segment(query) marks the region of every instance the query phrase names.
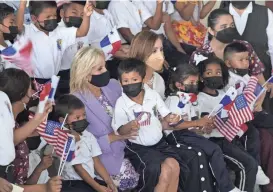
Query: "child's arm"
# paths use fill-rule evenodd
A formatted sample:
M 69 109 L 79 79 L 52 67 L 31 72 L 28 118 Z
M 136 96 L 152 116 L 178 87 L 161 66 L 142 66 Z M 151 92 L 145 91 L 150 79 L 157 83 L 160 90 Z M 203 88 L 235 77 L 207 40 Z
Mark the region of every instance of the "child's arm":
M 77 29 L 76 36 L 77 37 L 83 37 L 87 35 L 90 27 L 90 16 L 92 15 L 93 11 L 93 7 L 90 1 L 89 3 L 89 0 L 86 0 L 86 3 L 84 9 L 84 13 L 83 20 L 81 26 Z
M 184 20 L 189 21 L 191 18 L 193 14 L 196 4 L 189 2 L 186 3 L 182 1 L 176 1 L 175 5 L 175 9 L 177 10 L 179 14 Z
M 78 165 L 73 165 L 74 168 L 76 172 L 83 180 L 97 191 L 102 192 L 106 192 L 106 190 L 104 190 L 105 187 L 96 182 L 89 174 L 82 166 L 81 164 L 76 164 Z
M 105 168 L 101 162 L 99 158 L 100 157 L 93 157 L 94 165 L 94 167 L 96 171 L 103 180 L 104 180 L 108 187 L 109 188 L 113 191 L 111 192 L 117 192 L 117 189 L 114 183 L 113 182 L 113 181 Z
M 155 14 L 151 17 L 144 21 L 144 22 L 150 29 L 157 30 L 160 28 L 162 22 L 163 10 L 162 12 L 163 6 L 163 1 L 161 0 L 157 0 L 156 3 L 157 3 L 156 10 Z M 146 5 L 143 5 L 140 10 L 144 9 L 144 7 Z M 142 3 L 141 1 L 140 3 Z M 146 11 L 145 9 L 145 13 Z M 146 7 L 145 8 L 146 9 Z
M 45 184 L 29 185 L 21 185 L 20 187 L 24 188 L 24 192 L 32 192 L 36 191 L 43 192 L 60 192 L 62 187 L 62 184 L 61 177 L 57 176 L 52 178 Z
M 20 3 L 17 13 L 16 18 L 16 20 L 19 32 L 21 33 L 23 31 L 24 27 L 24 19 L 25 9 L 27 2 L 26 0 L 21 0 Z
M 200 19 L 204 19 L 213 8 L 215 5 L 216 1 L 215 0 L 211 0 L 205 4 L 202 9 L 200 13 Z M 203 2 L 204 1 L 200 2 L 203 3 Z
M 44 156 L 39 164 L 35 169 L 31 175 L 28 179 L 26 183 L 26 184 L 30 185 L 37 184 L 38 181 L 42 172 L 47 169 L 52 165 L 53 161 L 52 157 L 50 156 Z

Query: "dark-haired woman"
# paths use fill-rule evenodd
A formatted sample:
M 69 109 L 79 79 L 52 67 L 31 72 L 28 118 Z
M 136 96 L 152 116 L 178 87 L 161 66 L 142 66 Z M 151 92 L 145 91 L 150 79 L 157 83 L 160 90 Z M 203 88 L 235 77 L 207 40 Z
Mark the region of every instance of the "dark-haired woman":
M 35 115 L 34 119 L 29 121 L 23 127 L 19 127 L 15 120 L 19 114 L 24 110 L 30 99 L 32 94 L 31 83 L 30 77 L 23 71 L 18 69 L 11 68 L 5 70 L 0 73 L 0 105 L 1 109 L 0 114 L 0 122 L 1 126 L 0 133 L 0 177 L 5 179 L 12 183 L 17 183 L 27 177 L 28 161 L 28 154 L 27 156 L 28 148 L 25 141 L 45 119 L 48 114 L 52 109 L 52 105 L 48 103 L 45 107 L 44 113 Z M 61 188 L 61 182 L 59 177 L 54 177 L 47 184 L 39 185 L 26 185 L 22 186 L 25 192 L 35 191 L 48 192 L 58 192 Z M 16 149 L 20 148 L 20 153 L 16 153 Z M 2 191 L 1 186 L 0 187 L 0 191 Z M 15 165 L 15 171 L 13 168 Z

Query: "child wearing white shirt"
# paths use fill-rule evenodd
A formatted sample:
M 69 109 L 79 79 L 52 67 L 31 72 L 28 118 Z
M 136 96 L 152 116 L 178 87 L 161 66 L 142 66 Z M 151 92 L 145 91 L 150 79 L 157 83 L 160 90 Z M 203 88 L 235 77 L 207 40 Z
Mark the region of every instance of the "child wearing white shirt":
M 197 105 L 197 96 L 195 95 L 198 90 L 199 74 L 198 69 L 195 68 L 195 66 L 188 64 L 181 64 L 176 67 L 172 73 L 171 78 L 174 87 L 176 91 L 172 95 L 168 96 L 165 102 L 169 109 L 174 113 L 181 115 L 182 119 L 178 125 L 170 127 L 164 131 L 170 144 L 173 145 L 188 145 L 203 150 L 209 160 L 210 166 L 214 175 L 219 191 L 223 192 L 233 191 L 231 192 L 240 191 L 239 189 L 235 187 L 230 178 L 226 166 L 223 153 L 220 147 L 216 144 L 210 141 L 204 137 L 195 133 L 191 129 L 202 129 L 203 127 L 205 133 L 207 128 L 213 125 L 213 120 L 206 116 L 200 119 L 198 119 L 194 105 Z M 207 163 L 201 167 L 204 169 L 209 167 Z
M 117 189 L 112 180 L 110 176 L 101 162 L 98 156 L 101 155 L 101 150 L 98 144 L 96 138 L 92 134 L 85 130 L 89 124 L 86 119 L 85 108 L 84 104 L 78 98 L 73 95 L 63 95 L 56 100 L 55 116 L 60 122 L 65 123 L 65 127 L 69 129 L 76 139 L 76 145 L 75 158 L 73 158 L 71 162 L 65 164 L 64 170 L 62 176 L 64 180 L 63 185 L 62 191 L 74 191 L 79 190 L 85 192 L 97 192 L 95 191 L 103 192 L 108 191 L 117 192 Z M 95 173 L 99 175 L 103 180 L 104 182 L 96 180 L 95 177 L 96 177 Z
M 139 186 L 139 190 L 148 191 L 162 191 L 175 192 L 182 187 L 184 178 L 181 173 L 179 178 L 180 169 L 178 165 L 182 166 L 181 171 L 188 170 L 172 147 L 167 144 L 163 136 L 161 123 L 158 118 L 158 113 L 169 123 L 175 123 L 179 120 L 176 115 L 172 115 L 165 105 L 158 93 L 151 89 L 146 85 L 143 86 L 143 80 L 145 76 L 145 64 L 141 61 L 134 59 L 129 59 L 120 63 L 118 70 L 119 77 L 123 90 L 122 96 L 117 101 L 115 107 L 112 123 L 112 127 L 118 134 L 127 135 L 131 137 L 125 150 L 125 156 L 127 156 L 136 170 L 141 176 Z
M 248 153 L 248 151 L 245 151 L 244 147 L 241 142 L 238 138 L 234 138 L 232 142 L 230 142 L 219 134 L 220 135 L 210 135 L 210 140 L 214 142 L 219 145 L 223 152 L 228 167 L 236 172 L 235 185 L 237 187 L 243 191 L 254 191 L 255 180 L 257 184 L 261 181 L 265 182 L 267 181 L 260 178 L 264 175 L 263 170 L 259 169 L 257 173 L 258 163 L 256 158 L 251 155 L 253 153 Z M 201 62 L 198 65 L 200 76 L 200 80 L 201 80 L 199 89 L 203 91 L 198 94 L 199 112 L 202 115 L 200 116 L 207 115 L 218 105 L 225 94 L 222 90 L 218 90 L 227 85 L 229 77 L 228 71 L 224 63 L 221 59 L 215 58 L 212 57 Z M 256 145 L 260 145 L 257 142 Z
M 53 75 L 57 75 L 60 70 L 61 60 L 66 48 L 74 44 L 76 40 L 76 37 L 82 37 L 87 35 L 89 29 L 90 23 L 90 17 L 93 11 L 92 5 L 87 1 L 84 9 L 84 13 L 83 20 L 81 25 L 78 29 L 74 27 L 68 28 L 57 28 L 57 6 L 55 1 L 31 1 L 29 7 L 32 20 L 32 24 L 28 25 L 23 25 L 24 19 L 24 14 L 26 5 L 26 1 L 21 1 L 20 6 L 17 13 L 17 22 L 19 31 L 24 33 L 22 35 L 31 40 L 33 44 L 33 52 L 31 58 L 32 64 L 34 68 L 34 76 L 39 83 L 43 83 L 49 80 Z

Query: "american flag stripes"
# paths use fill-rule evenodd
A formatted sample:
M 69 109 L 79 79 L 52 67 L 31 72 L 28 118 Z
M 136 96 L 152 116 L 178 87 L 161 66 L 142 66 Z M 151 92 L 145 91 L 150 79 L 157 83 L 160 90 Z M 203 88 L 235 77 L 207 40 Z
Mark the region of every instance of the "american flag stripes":
M 140 126 L 146 126 L 150 125 L 151 119 L 151 114 L 148 112 L 134 112 L 135 117 L 137 122 L 138 122 Z
M 222 119 L 220 113 L 219 113 L 215 116 L 215 120 L 214 123 L 217 129 L 227 140 L 231 142 L 235 137 L 237 134 L 239 130 L 240 132 L 240 127 L 238 126 L 233 126 L 229 118 L 226 118 Z
M 244 94 L 241 94 L 237 96 L 232 107 L 231 108 L 228 114 L 229 114 L 229 118 L 230 118 L 233 125 L 234 126 L 239 126 L 246 122 L 247 122 L 253 119 L 254 118 L 253 115 L 252 110 L 251 110 Z
M 62 156 L 66 143 L 66 142 L 68 138 L 68 134 L 63 130 L 61 130 L 61 126 L 62 124 L 57 122 L 51 121 L 41 123 L 37 128 L 37 131 L 41 137 L 43 137 L 46 142 L 51 145 L 54 146 L 54 149 L 57 155 L 60 157 Z M 34 117 L 31 113 L 29 116 L 29 119 L 31 119 Z

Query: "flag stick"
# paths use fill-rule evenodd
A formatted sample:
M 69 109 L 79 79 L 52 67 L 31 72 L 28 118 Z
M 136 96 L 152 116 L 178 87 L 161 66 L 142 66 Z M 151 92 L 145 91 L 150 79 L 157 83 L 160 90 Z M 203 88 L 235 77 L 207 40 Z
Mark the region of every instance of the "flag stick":
M 71 150 L 72 142 L 70 146 L 67 154 L 64 162 L 60 171 L 59 176 L 61 176 L 63 170 L 67 159 L 70 151 Z
M 61 168 L 61 166 L 64 158 L 65 150 L 67 145 L 68 139 L 64 147 L 64 148 L 61 159 L 60 160 L 60 165 L 58 171 L 58 176 Z
M 261 86 L 264 87 L 273 77 L 273 76 L 272 76 Z

